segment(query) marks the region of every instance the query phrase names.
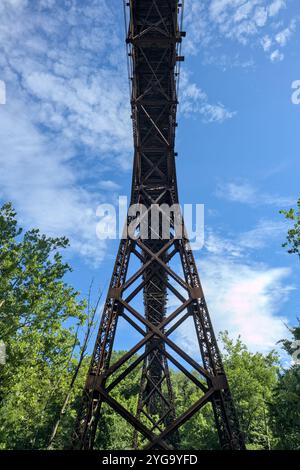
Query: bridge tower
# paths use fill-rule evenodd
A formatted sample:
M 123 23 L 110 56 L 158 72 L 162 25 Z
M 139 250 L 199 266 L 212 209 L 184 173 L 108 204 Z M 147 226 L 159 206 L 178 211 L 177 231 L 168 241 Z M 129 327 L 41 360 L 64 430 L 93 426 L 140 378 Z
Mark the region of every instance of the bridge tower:
M 184 59 L 180 54 L 181 44 L 185 34 L 181 29 L 182 4 L 175 0 L 131 0 L 126 4 L 129 20 L 127 42 L 131 78 L 131 100 L 134 144 L 134 156 L 131 201 L 131 206 L 141 208 L 139 215 L 129 211 L 125 236 L 120 243 L 86 382 L 73 440 L 75 449 L 93 449 L 102 407 L 104 403 L 126 420 L 133 427 L 133 447 L 149 449 L 170 449 L 180 447 L 180 427 L 206 406 L 211 406 L 221 449 L 244 449 L 244 443 L 200 281 L 196 265 L 186 232 L 179 238 L 175 232 L 176 211 L 167 213 L 166 208 L 179 205 L 175 161 L 175 139 L 177 102 L 177 86 L 180 62 Z M 180 414 L 174 405 L 178 399 L 172 385 L 172 369 L 181 371 L 196 392 L 196 401 Z M 118 402 L 115 392 L 133 372 L 140 374 L 134 410 Z M 186 321 L 197 340 L 201 361 L 194 358 L 178 344 L 177 333 Z M 112 360 L 113 345 L 118 329 L 134 341 L 133 346 L 116 360 Z M 162 215 L 159 224 L 154 227 L 150 212 L 154 205 Z M 166 220 L 170 222 L 168 232 L 161 227 Z M 126 321 L 128 328 L 121 327 Z M 177 395 L 183 392 L 177 389 Z

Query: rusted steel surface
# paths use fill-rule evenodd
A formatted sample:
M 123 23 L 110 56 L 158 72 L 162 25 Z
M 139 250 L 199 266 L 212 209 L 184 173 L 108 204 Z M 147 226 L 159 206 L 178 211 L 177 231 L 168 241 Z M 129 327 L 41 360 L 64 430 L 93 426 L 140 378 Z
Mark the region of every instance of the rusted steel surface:
M 168 237 L 160 235 L 157 239 L 129 238 L 121 241 L 117 256 L 87 379 L 73 440 L 75 448 L 92 450 L 101 413 L 101 405 L 105 402 L 134 427 L 133 447 L 140 448 L 170 449 L 180 447 L 179 430 L 181 425 L 211 402 L 221 447 L 225 449 L 244 449 L 244 444 L 215 336 L 192 252 L 186 236 L 180 239 L 173 238 L 172 221 Z M 131 204 L 144 204 L 148 210 L 154 204 L 171 206 L 178 203 L 174 145 L 176 125 L 178 64 L 183 60 L 178 49 L 184 35 L 179 26 L 181 8 L 176 0 L 131 0 L 127 6 L 130 16 L 127 41 L 130 60 L 132 91 L 131 99 L 134 147 L 134 157 Z M 180 416 L 176 413 L 174 395 L 169 367 L 170 362 L 184 374 L 199 391 L 198 400 Z M 113 391 L 132 371 L 141 367 L 140 386 L 136 413 L 130 412 L 113 398 Z M 201 364 L 194 360 L 169 337 L 183 322 L 192 318 L 195 327 L 202 359 Z M 118 321 L 121 317 L 142 336 L 140 340 L 114 364 L 110 363 Z M 167 308 L 167 291 L 175 296 L 179 305 L 171 313 Z M 128 267 L 131 257 L 138 259 L 141 265 L 128 277 Z M 174 271 L 170 265 L 176 254 L 181 264 L 183 274 Z M 136 308 L 131 304 L 142 291 L 144 308 Z M 151 222 L 149 228 L 151 236 Z

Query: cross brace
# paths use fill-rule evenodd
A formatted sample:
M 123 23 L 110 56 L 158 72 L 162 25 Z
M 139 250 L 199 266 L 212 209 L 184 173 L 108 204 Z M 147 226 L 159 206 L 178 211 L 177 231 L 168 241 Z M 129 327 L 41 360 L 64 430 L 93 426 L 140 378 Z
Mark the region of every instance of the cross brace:
M 142 237 L 139 223 L 137 227 L 137 235 L 121 240 L 92 357 L 73 440 L 76 448 L 93 449 L 102 403 L 106 403 L 136 430 L 133 436 L 133 447 L 143 447 L 147 449 L 169 449 L 180 446 L 179 428 L 206 405 L 211 402 L 221 449 L 244 449 L 244 443 L 203 292 L 194 258 L 184 226 L 182 238 L 174 238 L 174 215 L 169 216 L 170 228 L 168 237 L 162 236 L 160 228 L 157 239 Z M 178 75 L 178 62 L 183 61 L 178 49 L 185 34 L 179 28 L 180 7 L 176 0 L 130 0 L 129 5 L 129 22 L 127 42 L 132 72 L 132 96 L 131 100 L 133 125 L 134 155 L 131 204 L 143 204 L 149 212 L 153 204 L 171 206 L 179 202 L 177 186 L 174 150 L 177 106 L 176 79 Z M 176 411 L 169 363 L 182 372 L 197 389 L 199 396 L 195 403 L 179 416 Z M 136 414 L 131 413 L 113 397 L 113 391 L 123 380 L 141 366 L 141 380 Z M 112 365 L 111 358 L 115 336 L 120 317 L 142 337 L 136 344 Z M 200 365 L 170 337 L 187 320 L 193 321 L 202 359 Z M 129 263 L 134 257 L 142 264 L 132 275 L 128 276 Z M 168 292 L 177 299 L 177 307 L 171 311 L 167 308 Z M 137 299 L 142 292 L 144 306 L 134 307 L 132 302 Z M 171 265 L 177 257 L 182 270 L 175 269 Z M 135 218 L 128 213 L 127 226 Z M 150 221 L 149 232 L 150 236 L 153 228 Z

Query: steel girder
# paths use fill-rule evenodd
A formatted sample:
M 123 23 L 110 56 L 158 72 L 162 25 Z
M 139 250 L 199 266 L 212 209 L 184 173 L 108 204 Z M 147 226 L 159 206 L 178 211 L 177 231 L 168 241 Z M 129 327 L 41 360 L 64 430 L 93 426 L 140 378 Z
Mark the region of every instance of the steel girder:
M 76 449 L 93 449 L 102 403 L 106 403 L 135 428 L 133 447 L 170 449 L 179 446 L 179 428 L 205 405 L 211 402 L 221 447 L 225 449 L 244 449 L 244 441 L 239 425 L 194 259 L 185 230 L 182 238 L 174 238 L 174 221 L 172 215 L 169 237 L 159 235 L 156 239 L 144 239 L 141 235 L 121 240 L 86 383 L 73 441 Z M 179 26 L 180 5 L 174 0 L 131 0 L 128 4 L 130 12 L 130 17 L 127 41 L 131 65 L 132 95 L 131 99 L 134 143 L 134 157 L 131 204 L 143 204 L 149 211 L 154 203 L 158 206 L 178 204 L 174 143 L 175 139 L 177 100 L 176 83 L 178 62 L 183 59 L 178 54 L 180 44 L 184 35 Z M 176 412 L 168 362 L 172 363 L 198 388 L 199 399 L 179 417 Z M 136 415 L 123 407 L 112 395 L 113 390 L 137 367 L 142 367 L 140 388 Z M 188 317 L 193 319 L 202 359 L 201 365 L 191 357 L 169 337 Z M 122 316 L 143 338 L 112 365 L 111 357 L 118 320 Z M 170 313 L 167 309 L 167 291 L 177 298 L 179 306 Z M 130 257 L 136 257 L 142 264 L 132 275 L 127 276 Z M 144 313 L 132 306 L 132 301 L 143 291 Z M 180 259 L 183 275 L 179 275 L 169 264 L 177 254 Z M 152 234 L 153 228 L 150 221 L 148 236 Z M 132 222 L 132 216 L 128 215 L 127 226 Z

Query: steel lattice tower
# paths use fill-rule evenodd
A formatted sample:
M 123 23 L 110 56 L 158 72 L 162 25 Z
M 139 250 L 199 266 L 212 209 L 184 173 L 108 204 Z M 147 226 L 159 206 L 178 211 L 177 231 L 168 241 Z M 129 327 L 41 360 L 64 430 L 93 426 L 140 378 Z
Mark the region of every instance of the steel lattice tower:
M 127 237 L 121 240 L 86 383 L 73 441 L 75 449 L 93 449 L 102 404 L 106 403 L 135 429 L 132 446 L 156 449 L 170 449 L 179 446 L 179 428 L 207 404 L 211 403 L 221 447 L 225 449 L 244 449 L 244 444 L 231 395 L 192 252 L 186 234 L 182 238 L 174 236 L 174 214 L 170 215 L 170 230 L 167 235 L 160 232 L 156 239 L 142 236 L 141 223 L 137 224 L 136 235 Z M 178 204 L 174 143 L 176 125 L 178 65 L 183 59 L 180 55 L 180 46 L 185 33 L 181 32 L 180 20 L 182 5 L 175 0 L 132 0 L 127 5 L 130 11 L 127 42 L 130 61 L 132 88 L 131 100 L 134 141 L 134 159 L 131 204 L 143 204 L 147 209 L 144 219 L 148 217 L 150 209 L 154 204 L 164 213 L 164 207 Z M 176 412 L 169 368 L 169 362 L 183 373 L 196 389 L 198 394 L 196 402 L 178 417 Z M 141 368 L 140 386 L 136 412 L 129 411 L 113 397 L 113 390 L 137 368 Z M 128 322 L 142 338 L 115 363 L 111 364 L 111 357 L 115 336 L 120 318 Z M 192 319 L 198 341 L 202 359 L 201 363 L 192 358 L 171 339 L 171 335 L 188 319 Z M 171 313 L 167 307 L 168 295 L 176 299 L 179 305 Z M 141 264 L 129 275 L 129 261 L 135 257 Z M 144 308 L 132 306 L 133 302 L 140 293 L 143 297 Z M 170 265 L 177 256 L 182 269 L 180 273 Z M 127 220 L 128 226 L 136 219 L 129 213 Z M 150 235 L 154 231 L 150 219 L 149 226 Z

